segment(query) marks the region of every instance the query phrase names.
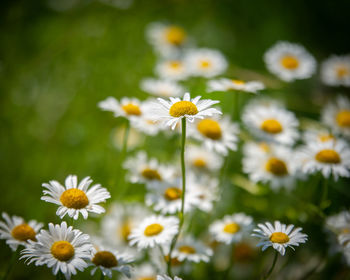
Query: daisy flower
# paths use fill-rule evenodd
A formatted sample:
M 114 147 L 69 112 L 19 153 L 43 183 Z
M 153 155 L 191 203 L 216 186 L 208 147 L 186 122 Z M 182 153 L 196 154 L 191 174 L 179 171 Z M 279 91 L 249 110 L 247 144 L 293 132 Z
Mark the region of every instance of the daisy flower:
M 184 58 L 185 63 L 189 69 L 189 73 L 193 76 L 199 76 L 209 78 L 219 75 L 225 72 L 228 66 L 228 64 L 225 58 L 222 53 L 216 50 L 204 48 L 199 49 L 195 49 L 187 51 Z
M 216 92 L 214 91 L 224 92 L 232 90 L 247 92 L 256 94 L 259 91 L 265 89 L 265 87 L 263 83 L 259 81 L 248 81 L 248 82 L 241 80 L 233 79 L 221 78 L 219 79 L 207 81 L 209 82 L 207 84 L 208 92 Z
M 157 275 L 157 279 L 155 280 L 182 280 L 182 279 L 176 276 L 173 278 L 170 277 L 166 275 Z
M 193 204 L 199 209 L 204 212 L 208 213 L 212 211 L 214 206 L 214 203 L 219 200 L 219 191 L 218 180 L 216 179 L 211 178 L 207 176 L 201 176 L 195 179 L 197 180 L 191 186 L 192 191 L 194 195 Z M 187 195 L 186 198 L 187 200 Z
M 343 211 L 339 213 L 331 216 L 326 219 L 326 225 L 333 231 L 338 234 L 343 233 L 350 232 L 350 211 Z
M 240 242 L 245 234 L 250 231 L 253 224 L 253 220 L 252 217 L 248 216 L 243 213 L 239 213 L 231 215 L 226 215 L 222 220 L 218 220 L 214 222 L 214 223 L 210 225 L 209 231 L 216 241 L 221 242 L 228 244 Z
M 312 129 L 307 129 L 303 134 L 303 138 L 304 142 L 308 143 L 309 142 L 320 142 L 335 141 L 337 140 L 335 136 L 327 129 L 321 128 L 323 129 L 314 129 L 310 128 Z
M 308 53 L 304 47 L 298 44 L 286 42 L 278 42 L 268 50 L 264 55 L 264 60 L 269 71 L 283 80 L 287 82 L 291 82 L 297 79 L 305 79 L 309 78 L 313 75 L 316 70 L 316 61 L 312 55 Z
M 331 102 L 327 104 L 324 108 L 322 112 L 322 121 L 331 128 L 334 133 L 342 135 L 346 137 L 350 138 L 350 101 L 348 97 L 342 96 L 338 96 L 335 101 L 336 102 Z
M 133 229 L 129 237 L 131 247 L 136 244 L 139 249 L 152 248 L 158 245 L 163 245 L 170 244 L 173 238 L 178 232 L 179 227 L 179 223 L 178 219 L 174 217 L 170 217 L 158 216 L 153 215 L 143 220 L 137 227 Z
M 53 180 L 48 183 L 41 184 L 45 189 L 43 192 L 44 196 L 41 197 L 41 200 L 59 205 L 59 207 L 56 212 L 56 215 L 60 216 L 61 219 L 67 214 L 76 221 L 81 213 L 85 220 L 88 216 L 88 212 L 100 214 L 105 212 L 105 209 L 97 204 L 104 202 L 111 197 L 109 192 L 99 184 L 93 185 L 90 189 L 89 187 L 92 181 L 89 177 L 85 177 L 78 185 L 78 180 L 76 175 L 69 175 L 65 181 L 65 186 L 63 186 L 58 182 Z
M 39 223 L 34 220 L 30 220 L 29 223 L 25 222 L 23 218 L 18 216 L 14 216 L 10 217 L 7 213 L 3 212 L 2 215 L 4 222 L 0 220 L 0 239 L 5 239 L 7 245 L 9 245 L 12 250 L 16 251 L 18 246 L 22 245 L 23 246 L 27 245 L 28 240 L 36 241 L 36 235 L 43 225 L 42 223 Z
M 263 140 L 276 142 L 282 144 L 291 145 L 298 139 L 299 135 L 297 128 L 298 128 L 299 123 L 294 114 L 281 107 L 277 106 L 273 104 L 268 105 L 266 104 L 260 104 L 256 102 L 252 102 L 245 107 L 242 117 L 243 122 L 252 133 Z
M 140 86 L 142 90 L 155 96 L 164 97 L 173 97 L 182 96 L 185 91 L 185 89 L 179 84 L 173 81 L 169 80 L 159 80 L 148 78 L 142 80 Z
M 164 80 L 170 80 L 174 81 L 185 80 L 189 77 L 189 70 L 187 66 L 183 61 L 182 59 L 164 59 L 158 62 L 155 67 L 155 74 Z
M 143 264 L 133 267 L 131 274 L 131 280 L 156 280 L 157 272 L 154 266 L 155 265 L 153 265 L 149 263 L 141 263 Z M 128 278 L 124 277 L 121 279 L 125 280 Z
M 219 101 L 214 101 L 209 99 L 205 100 L 200 100 L 201 96 L 191 99 L 189 93 L 185 93 L 182 101 L 180 98 L 170 98 L 170 102 L 158 97 L 159 104 L 155 104 L 153 111 L 153 117 L 155 121 L 162 121 L 168 126 L 170 126 L 173 130 L 183 117 L 184 118 L 191 123 L 196 119 L 203 119 L 204 117 L 211 116 L 215 114 L 222 114 L 220 111 L 214 108 L 208 108 L 215 104 L 219 103 Z
M 346 55 L 342 56 L 333 55 L 323 62 L 321 66 L 321 78 L 323 83 L 330 86 L 341 86 L 350 87 L 350 55 Z
M 194 126 L 189 128 L 189 135 L 194 138 L 202 142 L 209 150 L 217 152 L 222 155 L 227 155 L 229 150 L 236 150 L 237 146 L 239 129 L 237 125 L 231 122 L 229 117 L 225 117 L 219 120 L 215 118 L 206 118 L 201 120 L 197 120 Z
M 151 119 L 153 118 L 148 117 L 147 114 L 139 118 L 134 118 L 130 120 L 130 125 L 137 130 L 147 135 L 154 136 L 158 134 L 159 132 L 164 130 L 164 127 L 160 126 L 159 123 L 158 123 Z
M 65 275 L 66 279 L 70 279 L 71 275 L 76 275 L 77 270 L 82 271 L 89 265 L 85 262 L 90 259 L 93 248 L 88 235 L 83 233 L 79 230 L 75 229 L 71 226 L 68 228 L 66 222 L 63 222 L 59 225 L 49 224 L 49 230 L 41 230 L 39 234 L 36 237 L 37 241 L 28 241 L 29 243 L 25 249 L 21 251 L 22 255 L 20 259 L 26 259 L 29 265 L 34 262 L 36 266 L 46 265 L 50 268 L 52 267 L 53 274 L 56 275 L 60 271 Z
M 301 167 L 301 171 L 307 174 L 312 174 L 317 172 L 321 172 L 324 177 L 329 178 L 332 174 L 336 181 L 339 177 L 350 177 L 350 149 L 344 141 L 338 140 L 339 141 L 315 142 L 309 142 L 304 146 L 300 148 L 296 156 L 296 158 L 299 163 Z
M 301 233 L 302 228 L 295 228 L 293 231 L 294 225 L 290 225 L 282 224 L 278 221 L 275 221 L 274 226 L 271 223 L 267 222 L 264 224 L 258 224 L 258 228 L 253 230 L 255 232 L 251 235 L 261 238 L 260 243 L 256 246 L 262 246 L 262 251 L 266 250 L 268 247 L 272 246 L 276 250 L 283 256 L 287 247 L 294 249 L 293 246 L 299 246 L 300 243 L 306 243 L 308 236 L 305 234 Z
M 204 172 L 209 171 L 214 172 L 220 169 L 223 163 L 223 161 L 222 157 L 214 152 L 207 149 L 204 146 L 200 146 L 190 145 L 186 147 L 186 153 L 185 155 L 187 163 L 189 167 L 196 171 L 200 171 Z

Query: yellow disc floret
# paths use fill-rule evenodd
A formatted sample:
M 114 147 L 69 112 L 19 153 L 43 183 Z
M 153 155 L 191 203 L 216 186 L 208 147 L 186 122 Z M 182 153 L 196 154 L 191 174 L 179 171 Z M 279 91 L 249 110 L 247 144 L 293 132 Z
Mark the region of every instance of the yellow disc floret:
M 12 230 L 11 233 L 11 234 L 16 240 L 23 241 L 31 240 L 35 241 L 36 240 L 35 235 L 36 237 L 36 234 L 33 228 L 27 224 L 26 223 L 15 226 Z
M 173 117 L 179 117 L 187 115 L 195 115 L 198 113 L 198 109 L 195 104 L 189 101 L 180 101 L 175 103 L 170 107 L 169 114 Z
M 185 32 L 181 27 L 175 26 L 172 26 L 168 27 L 165 34 L 166 34 L 166 40 L 170 43 L 174 45 L 181 45 L 184 41 L 186 37 L 186 33 Z
M 336 70 L 336 74 L 339 79 L 345 78 L 345 77 L 349 75 L 350 71 L 348 70 L 350 69 L 345 66 L 339 66 Z
M 182 194 L 182 190 L 176 187 L 169 187 L 171 188 L 167 188 L 164 193 L 164 197 L 168 200 L 171 201 L 175 200 L 180 199 Z
M 197 128 L 200 133 L 206 137 L 211 139 L 213 140 L 217 140 L 221 139 L 222 135 L 222 131 L 220 125 L 217 121 L 210 119 L 203 119 L 205 120 L 201 120 L 197 125 Z
M 290 70 L 294 70 L 298 68 L 299 64 L 299 63 L 298 59 L 295 56 L 289 55 L 282 57 L 281 61 L 280 61 L 283 67 Z
M 162 180 L 161 176 L 157 170 L 150 168 L 146 168 L 144 169 L 143 169 L 141 173 L 143 177 L 149 180 L 156 180 L 160 181 Z
M 329 149 L 325 149 L 320 151 L 315 155 L 315 159 L 320 162 L 322 163 L 331 164 L 337 164 L 341 162 L 341 159 L 339 154 L 335 150 Z
M 284 176 L 288 174 L 288 170 L 286 165 L 285 162 L 277 158 L 273 157 L 266 162 L 266 163 L 265 167 L 267 171 L 277 176 Z
M 245 81 L 241 80 L 239 80 L 233 79 L 232 82 L 237 85 L 244 85 L 245 83 Z
M 157 235 L 163 231 L 164 227 L 161 225 L 157 223 L 156 223 L 149 225 L 145 228 L 144 233 L 148 237 Z
M 182 66 L 182 65 L 181 61 L 173 60 L 171 61 L 169 61 L 169 67 L 173 69 L 173 70 L 177 70 L 181 68 Z
M 203 69 L 205 69 L 210 68 L 212 64 L 211 61 L 205 60 L 200 60 L 199 63 L 199 67 Z
M 240 225 L 236 223 L 233 222 L 233 223 L 226 224 L 223 229 L 224 232 L 226 233 L 233 234 L 237 233 L 240 229 Z
M 129 221 L 124 221 L 122 225 L 119 230 L 120 230 L 120 233 L 123 238 L 125 242 L 128 242 L 128 238 L 131 232 L 131 226 Z
M 193 160 L 193 165 L 198 168 L 205 168 L 207 165 L 207 163 L 205 159 L 201 158 L 197 158 Z
M 81 209 L 87 206 L 89 203 L 88 197 L 86 196 L 85 192 L 79 189 L 75 188 L 71 188 L 63 192 L 60 198 L 61 203 L 68 208 Z
M 339 126 L 347 128 L 350 128 L 350 110 L 343 110 L 339 112 L 336 117 L 336 121 Z
M 139 106 L 135 104 L 131 103 L 127 104 L 126 104 L 122 106 L 122 108 L 127 115 L 131 115 L 138 116 L 142 114 L 142 113 Z
M 75 252 L 74 248 L 71 243 L 70 243 L 67 241 L 55 241 L 51 247 L 51 254 L 57 259 L 64 262 L 69 260 L 73 257 Z
M 178 249 L 181 253 L 190 254 L 195 254 L 196 252 L 195 248 L 191 247 L 192 246 L 182 245 L 184 246 L 180 246 Z
M 261 129 L 266 132 L 272 134 L 277 134 L 281 132 L 282 132 L 283 128 L 281 124 L 278 120 L 272 119 L 267 119 L 263 121 L 261 125 Z
M 289 242 L 290 239 L 288 235 L 282 232 L 274 232 L 274 234 L 273 232 L 269 238 L 270 241 L 274 243 L 284 244 L 285 243 Z
M 115 267 L 118 265 L 118 262 L 114 254 L 108 251 L 98 251 L 94 256 L 92 260 L 93 263 L 97 266 L 101 266 L 106 268 L 110 268 Z

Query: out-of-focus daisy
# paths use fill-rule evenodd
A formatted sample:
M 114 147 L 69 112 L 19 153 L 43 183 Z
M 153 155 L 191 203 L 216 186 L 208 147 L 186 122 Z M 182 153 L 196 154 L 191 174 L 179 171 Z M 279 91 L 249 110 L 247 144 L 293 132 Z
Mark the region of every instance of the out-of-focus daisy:
M 130 173 L 129 178 L 132 183 L 148 183 L 158 181 L 162 181 L 170 179 L 174 175 L 174 171 L 172 168 L 160 165 L 157 159 L 153 158 L 148 159 L 147 155 L 144 151 L 140 151 L 133 157 L 129 158 L 125 161 L 124 166 Z
M 94 267 L 91 271 L 91 275 L 94 275 L 97 270 L 100 269 L 103 275 L 112 278 L 112 272 L 117 271 L 122 273 L 129 277 L 131 276 L 131 268 L 130 264 L 133 260 L 132 256 L 124 253 L 120 253 L 116 251 L 107 249 L 102 247 L 98 248 L 98 250 L 94 250 L 90 265 Z
M 349 138 L 350 136 L 350 101 L 348 97 L 342 96 L 338 96 L 334 102 L 329 102 L 324 108 L 322 112 L 322 121 L 331 128 L 334 133 L 343 135 Z
M 256 142 L 248 141 L 250 142 L 246 142 L 243 147 L 243 153 L 244 157 L 265 157 L 270 153 L 272 145 L 266 142 Z
M 252 217 L 248 216 L 243 213 L 238 213 L 231 215 L 227 215 L 221 220 L 217 220 L 210 226 L 209 230 L 214 239 L 214 240 L 228 244 L 235 243 L 239 242 L 243 237 L 246 233 L 250 231 L 253 225 L 253 221 Z
M 145 219 L 135 228 L 134 228 L 129 236 L 130 244 L 131 246 L 136 245 L 139 249 L 152 248 L 158 245 L 165 245 L 170 243 L 174 236 L 178 233 L 179 223 L 178 219 L 174 217 L 170 217 L 156 216 L 155 215 Z
M 65 186 L 63 186 L 58 182 L 53 180 L 48 183 L 43 183 L 42 185 L 45 189 L 43 192 L 44 196 L 41 197 L 42 200 L 59 205 L 56 214 L 62 218 L 67 214 L 74 219 L 77 220 L 80 213 L 86 220 L 89 212 L 99 214 L 104 213 L 105 209 L 97 203 L 104 202 L 111 197 L 109 192 L 99 184 L 94 185 L 89 188 L 92 181 L 89 177 L 85 177 L 78 185 L 78 180 L 76 175 L 69 175 L 65 181 Z
M 41 230 L 39 234 L 36 237 L 37 241 L 35 242 L 30 240 L 29 243 L 25 249 L 21 251 L 21 259 L 25 258 L 29 265 L 34 262 L 36 266 L 46 265 L 50 268 L 52 267 L 53 274 L 56 275 L 60 271 L 65 275 L 66 279 L 70 279 L 71 275 L 76 275 L 77 270 L 82 271 L 89 265 L 85 262 L 90 259 L 93 248 L 88 235 L 83 233 L 79 230 L 75 229 L 71 226 L 68 228 L 66 222 L 63 222 L 59 225 L 49 224 L 49 230 Z
M 251 235 L 261 238 L 260 243 L 256 246 L 262 246 L 262 251 L 266 250 L 268 247 L 272 246 L 276 250 L 283 256 L 287 247 L 294 249 L 293 246 L 299 246 L 300 243 L 306 243 L 308 236 L 305 234 L 301 233 L 302 228 L 295 228 L 293 231 L 294 225 L 290 225 L 282 224 L 278 221 L 275 221 L 274 226 L 271 223 L 267 222 L 264 224 L 258 224 L 258 228 L 253 230 L 255 232 Z
M 195 122 L 195 126 L 191 127 L 189 131 L 189 135 L 196 139 L 203 142 L 206 147 L 210 150 L 215 151 L 223 155 L 227 155 L 229 150 L 237 150 L 237 145 L 238 139 L 237 134 L 239 133 L 239 129 L 237 125 L 231 122 L 229 117 L 225 117 L 219 120 L 215 118 L 206 118 Z
M 161 78 L 167 80 L 175 80 L 173 81 L 183 80 L 187 79 L 189 76 L 189 71 L 188 67 L 182 60 L 177 58 L 178 59 L 166 59 L 162 60 L 156 64 L 155 69 L 155 73 Z
M 321 172 L 324 177 L 329 178 L 332 174 L 336 181 L 339 177 L 350 177 L 350 150 L 348 146 L 344 141 L 338 140 L 339 141 L 315 142 L 311 142 L 307 143 L 304 147 L 301 147 L 297 154 L 296 158 L 301 166 L 301 171 L 308 174 L 312 174 L 317 172 Z
M 304 131 L 303 136 L 304 143 L 305 142 L 320 142 L 335 141 L 337 140 L 335 136 L 327 129 L 321 128 L 323 129 L 311 129 L 311 128 Z
M 330 216 L 326 219 L 326 225 L 333 231 L 338 234 L 346 232 L 350 232 L 350 211 L 341 211 L 340 213 Z
M 250 153 L 244 156 L 243 161 L 243 171 L 249 175 L 250 180 L 257 182 L 270 183 L 271 188 L 275 190 L 282 187 L 290 189 L 294 186 L 297 167 L 296 163 L 293 159 L 293 151 L 287 147 L 276 145 L 269 145 L 268 151 L 255 154 Z M 261 144 L 256 144 L 250 143 L 243 149 L 246 151 L 254 145 L 253 151 L 261 149 Z
M 234 79 L 220 78 L 221 79 L 212 80 L 208 81 L 207 86 L 209 92 L 220 91 L 218 92 L 223 92 L 233 90 L 247 92 L 254 93 L 258 93 L 258 91 L 263 90 L 265 87 L 263 83 L 259 81 L 248 81 L 248 82 L 241 80 Z
M 36 241 L 36 235 L 43 225 L 34 220 L 30 220 L 27 224 L 23 218 L 18 216 L 14 216 L 10 217 L 7 213 L 3 212 L 2 216 L 5 222 L 0 221 L 0 239 L 5 239 L 7 243 L 13 251 L 16 251 L 19 245 L 26 246 L 29 239 L 30 240 Z
M 216 50 L 203 48 L 201 49 L 197 49 L 189 50 L 186 54 L 184 60 L 189 70 L 190 75 L 195 76 L 199 76 L 209 78 L 219 75 L 225 72 L 227 68 L 228 64 L 225 58 L 222 53 Z
M 327 85 L 334 86 L 341 86 L 350 87 L 350 55 L 346 55 L 342 56 L 333 55 L 323 62 L 321 66 L 321 78 L 323 83 Z
M 165 123 L 165 125 L 170 126 L 173 130 L 182 118 L 186 118 L 187 121 L 191 123 L 196 119 L 203 119 L 204 117 L 211 116 L 215 114 L 222 114 L 220 111 L 214 108 L 208 108 L 220 102 L 208 99 L 204 100 L 200 100 L 200 96 L 191 99 L 189 93 L 185 93 L 182 101 L 180 98 L 170 98 L 170 102 L 158 97 L 159 104 L 156 104 L 153 109 L 153 119 L 157 121 L 161 121 Z
M 150 263 L 143 263 L 141 265 L 135 266 L 134 266 L 132 271 L 131 272 L 131 280 L 156 280 L 157 274 L 157 272 L 155 266 Z M 125 280 L 128 278 L 124 277 L 121 279 Z
M 130 123 L 132 127 L 141 132 L 147 135 L 155 136 L 158 133 L 163 130 L 164 130 L 164 127 L 160 126 L 159 123 L 156 122 L 147 116 L 147 114 L 139 118 L 134 118 L 130 120 Z
M 182 280 L 182 279 L 176 276 L 173 278 L 170 277 L 166 275 L 157 275 L 157 280 Z
M 244 123 L 250 131 L 258 137 L 264 140 L 269 141 L 273 141 L 279 143 L 288 145 L 292 145 L 296 141 L 299 136 L 297 129 L 299 123 L 294 114 L 291 112 L 281 107 L 271 104 L 270 105 L 253 102 L 245 107 L 242 117 Z
M 218 200 L 219 200 L 219 191 L 218 180 L 216 179 L 211 178 L 207 176 L 200 176 L 194 183 L 191 187 L 194 195 L 194 200 L 193 202 L 196 207 L 202 211 L 209 213 L 213 210 L 214 202 Z
M 142 90 L 153 95 L 161 97 L 174 97 L 181 96 L 184 94 L 185 90 L 181 85 L 173 81 L 169 80 L 158 80 L 149 78 L 141 81 L 141 85 L 140 86 Z
M 223 158 L 214 152 L 209 150 L 207 150 L 204 146 L 200 146 L 190 145 L 186 148 L 186 155 L 185 153 L 187 163 L 189 167 L 196 171 L 204 172 L 209 171 L 216 171 L 220 169 L 223 163 Z
M 306 51 L 304 47 L 298 44 L 286 42 L 278 42 L 267 51 L 264 55 L 264 60 L 269 71 L 284 81 L 291 82 L 297 79 L 306 79 L 311 77 L 314 73 L 316 69 L 316 61 L 312 55 Z

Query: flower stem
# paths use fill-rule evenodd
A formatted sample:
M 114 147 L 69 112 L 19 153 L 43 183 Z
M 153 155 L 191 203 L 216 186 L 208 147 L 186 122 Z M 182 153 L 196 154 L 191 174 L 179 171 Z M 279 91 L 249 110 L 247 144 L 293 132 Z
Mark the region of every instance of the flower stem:
M 105 276 L 104 278 L 104 275 L 102 271 L 101 272 L 100 280 L 104 280 Z
M 117 178 L 117 185 L 119 188 L 118 198 L 122 198 L 125 193 L 127 188 L 127 185 L 125 181 L 125 172 L 122 167 L 126 157 L 127 153 L 127 148 L 130 129 L 130 122 L 127 120 L 125 127 L 123 139 L 123 143 L 121 153 L 119 160 L 119 166 L 117 167 L 121 168 L 116 172 Z
M 322 209 L 327 208 L 327 204 L 328 188 L 328 179 L 324 178 L 323 185 L 322 194 L 319 207 L 321 208 L 319 209 Z
M 223 275 L 223 279 L 229 279 L 229 275 L 234 263 L 234 243 L 232 243 L 230 253 L 230 257 L 229 264 Z
M 275 253 L 272 265 L 268 272 L 267 273 L 263 278 L 265 280 L 269 278 L 269 277 L 272 273 L 274 268 L 277 261 L 278 255 L 279 254 L 278 251 L 275 251 Z
M 127 120 L 124 133 L 123 142 L 121 157 L 122 161 L 122 163 L 125 158 L 127 151 L 128 138 L 130 129 L 130 122 Z
M 4 280 L 8 279 L 13 268 L 16 260 L 18 256 L 20 250 L 20 246 L 18 246 L 16 251 L 13 253 L 9 263 L 6 271 L 4 275 L 1 279 Z

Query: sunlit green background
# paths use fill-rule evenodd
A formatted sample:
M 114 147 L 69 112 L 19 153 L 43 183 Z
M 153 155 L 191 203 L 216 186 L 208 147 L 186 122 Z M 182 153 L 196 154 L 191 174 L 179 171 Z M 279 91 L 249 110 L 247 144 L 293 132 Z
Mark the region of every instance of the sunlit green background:
M 68 174 L 76 174 L 81 178 L 88 175 L 111 191 L 117 198 L 120 179 L 118 151 L 113 144 L 112 129 L 124 126 L 123 120 L 116 119 L 97 108 L 97 102 L 109 96 L 134 96 L 144 99 L 148 96 L 139 89 L 139 81 L 146 76 L 152 76 L 156 58 L 144 35 L 145 26 L 152 21 L 165 21 L 183 26 L 196 41 L 198 46 L 217 48 L 225 54 L 231 65 L 226 75 L 247 79 L 262 79 L 270 89 L 263 93 L 287 101 L 289 108 L 294 110 L 298 117 L 316 118 L 323 102 L 337 92 L 348 93 L 344 89 L 332 90 L 321 86 L 317 76 L 307 81 L 299 81 L 291 85 L 284 84 L 267 73 L 262 60 L 264 51 L 278 40 L 287 40 L 301 43 L 320 61 L 332 53 L 342 54 L 349 52 L 350 42 L 349 1 L 280 1 L 158 0 L 136 0 L 128 10 L 119 9 L 96 1 L 72 1 L 72 9 L 57 11 L 49 7 L 61 1 L 3 1 L 0 16 L 0 166 L 1 182 L 0 211 L 36 219 L 45 223 L 60 221 L 55 215 L 56 206 L 40 201 L 43 182 L 54 179 L 62 182 Z M 259 219 L 280 219 L 299 223 L 308 221 L 305 231 L 310 235 L 310 241 L 305 247 L 316 252 L 320 256 L 327 251 L 326 235 L 322 231 L 322 221 L 303 201 L 317 200 L 317 180 L 311 181 L 296 190 L 299 199 L 293 200 L 285 194 L 265 194 L 255 196 L 239 188 L 221 203 L 215 216 L 241 210 Z M 165 160 L 178 153 L 174 148 L 178 139 L 156 138 L 141 138 L 149 154 Z M 341 180 L 330 191 L 331 205 L 326 212 L 333 213 L 349 207 L 349 181 Z M 19 261 L 11 279 L 53 279 L 48 268 L 28 266 Z M 329 260 L 323 275 L 317 274 L 314 279 L 342 279 L 346 272 L 340 262 L 340 256 Z M 129 185 L 124 199 L 142 200 L 143 187 Z M 0 274 L 4 271 L 11 252 L 2 240 L 0 246 Z M 199 79 L 191 80 L 187 85 L 195 95 L 210 96 L 203 92 L 204 82 Z M 229 168 L 236 174 L 240 167 L 238 154 L 233 154 Z M 309 256 L 300 256 L 302 249 L 298 255 L 305 263 Z M 224 96 L 218 95 L 214 97 L 227 101 Z

